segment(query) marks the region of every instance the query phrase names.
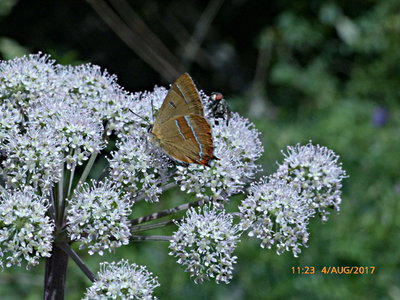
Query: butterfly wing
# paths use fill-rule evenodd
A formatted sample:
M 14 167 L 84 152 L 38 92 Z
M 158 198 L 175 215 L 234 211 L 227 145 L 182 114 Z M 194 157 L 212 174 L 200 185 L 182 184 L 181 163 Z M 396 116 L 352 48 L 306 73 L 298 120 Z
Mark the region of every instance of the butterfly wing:
M 208 165 L 209 161 L 216 158 L 213 154 L 213 144 L 210 125 L 204 117 L 196 114 L 191 114 L 183 116 L 178 116 L 163 123 L 163 125 L 159 133 L 163 137 L 160 140 L 160 144 L 163 149 L 168 155 L 177 160 L 187 163 L 194 163 L 204 165 Z
M 184 73 L 177 79 L 171 87 L 159 111 L 157 116 L 153 127 L 157 131 L 158 127 L 159 127 L 170 119 L 180 115 L 188 115 L 191 113 L 199 115 L 204 116 L 203 106 L 202 105 L 199 94 L 196 88 L 192 79 L 188 73 Z

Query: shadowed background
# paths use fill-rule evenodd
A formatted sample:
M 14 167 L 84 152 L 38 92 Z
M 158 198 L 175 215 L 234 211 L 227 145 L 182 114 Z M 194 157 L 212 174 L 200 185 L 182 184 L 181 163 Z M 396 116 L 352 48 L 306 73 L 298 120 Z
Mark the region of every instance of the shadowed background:
M 0 55 L 3 60 L 29 53 L 46 52 L 61 64 L 78 64 L 88 62 L 99 65 L 118 77 L 121 85 L 130 91 L 151 90 L 155 84 L 167 86 L 186 70 L 190 73 L 199 88 L 209 94 L 213 91 L 222 92 L 232 108 L 252 120 L 262 133 L 265 151 L 262 161 L 265 175 L 273 172 L 285 146 L 312 141 L 333 149 L 339 156 L 350 177 L 344 181 L 343 202 L 340 215 L 334 214 L 323 226 L 317 218 L 311 222 L 309 247 L 295 260 L 289 252 L 278 257 L 273 250 L 260 249 L 258 241 L 244 237 L 235 254 L 239 257 L 231 285 L 216 284 L 212 282 L 196 285 L 168 253 L 167 242 L 140 242 L 119 248 L 115 253 L 91 257 L 83 251 L 79 252 L 93 271 L 97 271 L 99 261 L 126 258 L 131 262 L 147 265 L 162 285 L 154 291 L 160 299 L 400 299 L 400 217 L 400 125 L 400 2 L 396 0 L 377 1 L 365 0 L 323 2 L 304 0 L 275 1 L 237 0 L 186 1 L 68 0 L 54 1 L 0 0 Z M 41 299 L 43 286 L 43 264 L 28 272 L 23 268 L 7 269 L 0 273 L 0 299 Z M 89 282 L 71 261 L 67 281 L 67 299 L 80 299 Z M 376 266 L 375 274 L 367 275 L 324 275 L 318 271 L 325 266 Z M 194 200 L 178 190 L 170 190 L 150 212 Z M 292 266 L 314 266 L 318 272 L 314 275 L 292 275 Z M 135 217 L 148 212 L 148 207 L 134 207 Z M 153 233 L 166 234 L 165 230 Z

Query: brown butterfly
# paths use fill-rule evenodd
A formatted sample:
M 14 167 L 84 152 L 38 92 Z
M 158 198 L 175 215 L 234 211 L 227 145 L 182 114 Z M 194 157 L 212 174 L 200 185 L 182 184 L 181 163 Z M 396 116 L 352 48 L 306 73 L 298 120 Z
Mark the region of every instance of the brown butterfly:
M 158 113 L 151 132 L 156 141 L 169 156 L 176 160 L 181 162 L 198 164 L 208 166 L 210 161 L 216 158 L 213 153 L 214 147 L 211 132 L 211 128 L 208 122 L 205 118 L 202 103 L 198 92 L 190 75 L 184 72 L 174 83 L 171 87 Z

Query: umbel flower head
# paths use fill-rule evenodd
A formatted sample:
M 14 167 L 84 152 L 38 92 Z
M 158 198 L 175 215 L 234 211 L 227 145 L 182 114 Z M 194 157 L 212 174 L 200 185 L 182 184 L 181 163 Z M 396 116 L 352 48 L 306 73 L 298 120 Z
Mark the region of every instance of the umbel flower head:
M 310 206 L 318 212 L 321 216 L 323 221 L 327 221 L 329 213 L 328 209 L 332 208 L 336 211 L 340 211 L 342 180 L 347 177 L 346 172 L 342 169 L 342 165 L 338 161 L 339 157 L 331 150 L 325 147 L 318 145 L 312 145 L 310 141 L 307 145 L 301 146 L 299 144 L 287 147 L 287 154 L 284 153 L 285 159 L 273 176 L 299 188 L 303 197 L 308 199 Z
M 6 181 L 6 184 L 11 187 L 28 185 L 41 190 L 45 191 L 52 187 L 55 183 L 59 181 L 61 177 L 61 168 L 64 159 L 60 142 L 52 128 L 44 127 L 46 128 L 28 127 L 25 132 L 20 134 L 10 133 L 8 142 L 3 145 L 2 150 L 5 152 L 6 158 L 2 163 L 2 167 L 0 173 Z
M 100 270 L 98 273 L 98 278 L 88 290 L 83 300 L 132 299 L 140 299 L 147 300 L 158 299 L 153 296 L 153 290 L 160 285 L 159 284 L 156 277 L 143 266 L 141 266 L 134 264 L 129 264 L 127 260 L 121 260 L 123 261 L 109 263 L 105 262 L 100 265 Z
M 178 229 L 174 234 L 169 247 L 171 250 L 170 254 L 178 258 L 177 262 L 186 267 L 186 271 L 194 278 L 196 283 L 201 283 L 205 280 L 210 278 L 214 279 L 217 283 L 222 282 L 229 283 L 232 277 L 233 266 L 236 262 L 237 257 L 233 255 L 236 245 L 239 241 L 240 234 L 237 226 L 233 224 L 233 217 L 222 211 L 207 206 L 197 211 L 193 208 L 187 211 L 186 217 L 178 224 Z
M 327 218 L 328 208 L 331 207 L 338 211 L 341 202 L 340 193 L 342 179 L 347 177 L 338 160 L 338 156 L 325 147 L 315 146 L 310 143 L 305 146 L 288 147 L 289 154 L 285 155 L 284 161 L 279 167 L 276 173 L 251 186 L 248 197 L 242 202 L 239 208 L 242 214 L 240 226 L 242 230 L 249 230 L 249 235 L 261 239 L 261 247 L 269 249 L 276 245 L 278 255 L 290 249 L 296 257 L 301 251 L 299 246 L 306 246 L 309 235 L 307 228 L 309 221 L 316 213 L 320 213 L 324 222 Z
M 122 245 L 128 244 L 130 234 L 128 217 L 131 212 L 131 204 L 126 198 L 122 197 L 114 186 L 108 181 L 104 183 L 96 183 L 93 181 L 91 187 L 87 184 L 79 188 L 75 195 L 70 201 L 67 220 L 68 222 L 68 232 L 72 241 L 81 241 L 80 248 L 89 247 L 89 254 L 96 252 L 103 256 L 104 250 L 111 250 Z
M 3 190 L 0 194 L 0 266 L 10 267 L 14 265 L 20 266 L 23 260 L 27 263 L 27 268 L 38 264 L 41 257 L 49 257 L 52 247 L 54 224 L 46 214 L 48 206 L 46 198 L 35 194 L 32 188 L 28 187 L 21 191 L 11 191 Z
M 258 183 L 252 185 L 249 190 L 249 194 L 247 198 L 243 200 L 239 208 L 242 214 L 240 226 L 242 230 L 249 230 L 249 236 L 257 238 L 261 240 L 261 247 L 270 249 L 275 245 L 277 254 L 281 254 L 285 251 L 292 251 L 296 258 L 301 251 L 299 246 L 305 246 L 308 240 L 309 234 L 307 230 L 309 219 L 313 214 L 313 210 L 310 208 L 309 201 L 300 194 L 298 188 L 283 181 L 272 178 L 262 178 Z

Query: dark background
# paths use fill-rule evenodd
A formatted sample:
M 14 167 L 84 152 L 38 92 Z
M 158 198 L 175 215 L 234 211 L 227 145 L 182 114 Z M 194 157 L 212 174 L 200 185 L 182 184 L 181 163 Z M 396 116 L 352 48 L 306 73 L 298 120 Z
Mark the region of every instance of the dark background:
M 343 202 L 340 214 L 333 214 L 325 225 L 315 218 L 310 225 L 311 239 L 299 258 L 295 259 L 288 253 L 279 256 L 258 246 L 258 242 L 244 237 L 236 253 L 239 258 L 231 285 L 218 285 L 212 282 L 196 286 L 168 254 L 167 245 L 162 243 L 139 243 L 120 248 L 115 253 L 100 257 L 81 254 L 94 271 L 99 261 L 127 258 L 132 262 L 145 265 L 158 276 L 161 284 L 155 293 L 161 299 L 400 299 L 400 217 L 400 101 L 400 2 L 396 0 L 314 1 L 305 0 L 287 1 L 183 1 L 56 1 L 0 0 L 0 54 L 4 60 L 39 51 L 48 53 L 61 64 L 96 63 L 118 77 L 120 84 L 130 91 L 150 90 L 156 85 L 168 85 L 183 71 L 189 71 L 199 88 L 207 92 L 221 91 L 232 108 L 251 119 L 262 133 L 265 151 L 262 161 L 265 175 L 276 170 L 275 161 L 283 160 L 280 151 L 288 145 L 312 141 L 329 147 L 337 153 L 350 177 L 344 181 Z M 41 299 L 43 275 L 43 264 L 28 272 L 22 268 L 7 269 L 0 274 L 0 298 L 5 299 Z M 366 275 L 292 275 L 292 266 L 314 266 L 318 270 L 325 266 L 376 266 L 375 274 Z M 69 268 L 67 299 L 80 299 L 89 282 L 71 261 Z M 188 200 L 185 194 L 174 191 L 165 196 L 166 208 Z M 196 46 L 199 51 L 187 51 L 188 45 Z M 113 26 L 104 21 L 112 19 Z

